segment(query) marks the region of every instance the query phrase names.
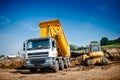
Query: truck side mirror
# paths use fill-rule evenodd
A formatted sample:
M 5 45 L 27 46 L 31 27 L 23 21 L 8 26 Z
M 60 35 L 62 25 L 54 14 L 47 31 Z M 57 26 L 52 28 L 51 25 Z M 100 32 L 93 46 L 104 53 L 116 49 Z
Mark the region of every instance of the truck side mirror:
M 55 41 L 52 41 L 52 49 L 56 48 L 56 44 Z
M 55 46 L 54 41 L 52 41 L 52 46 L 54 49 Z
M 23 50 L 25 50 L 25 42 L 23 45 Z

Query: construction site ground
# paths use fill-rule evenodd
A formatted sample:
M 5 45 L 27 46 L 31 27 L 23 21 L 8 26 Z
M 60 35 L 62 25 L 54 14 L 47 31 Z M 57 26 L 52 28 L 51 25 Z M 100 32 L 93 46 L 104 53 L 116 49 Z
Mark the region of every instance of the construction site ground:
M 63 70 L 64 71 L 60 71 L 56 73 L 53 73 L 50 71 L 41 72 L 39 71 L 35 73 L 31 73 L 29 70 L 25 70 L 9 69 L 0 69 L 0 80 L 120 80 L 120 61 L 113 61 L 108 65 L 104 65 L 106 66 L 101 65 L 89 66 L 77 65 L 76 67 Z
M 109 64 L 107 65 L 100 65 L 100 64 L 92 66 L 81 65 L 71 66 L 71 68 L 65 69 L 61 71 L 59 71 L 55 73 L 54 73 L 50 71 L 43 71 L 45 72 L 37 71 L 36 73 L 32 73 L 28 70 L 24 69 L 25 70 L 21 69 L 12 69 L 4 68 L 0 68 L 0 80 L 120 80 L 120 59 L 119 59 L 120 57 L 118 57 L 120 56 L 120 51 L 119 53 L 120 49 L 119 52 L 118 49 L 117 50 L 118 52 L 116 53 L 118 56 L 117 56 L 118 58 L 117 59 L 113 58 L 115 59 L 109 59 Z

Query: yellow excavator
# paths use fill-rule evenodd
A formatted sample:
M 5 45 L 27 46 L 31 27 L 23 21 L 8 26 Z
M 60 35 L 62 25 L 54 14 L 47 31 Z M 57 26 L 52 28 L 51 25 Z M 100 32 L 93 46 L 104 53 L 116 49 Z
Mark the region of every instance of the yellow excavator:
M 82 62 L 84 62 L 88 65 L 101 64 L 108 64 L 108 60 L 104 55 L 104 54 L 101 49 L 100 43 L 96 42 L 91 42 L 88 46 L 86 50 L 86 52 L 82 57 Z

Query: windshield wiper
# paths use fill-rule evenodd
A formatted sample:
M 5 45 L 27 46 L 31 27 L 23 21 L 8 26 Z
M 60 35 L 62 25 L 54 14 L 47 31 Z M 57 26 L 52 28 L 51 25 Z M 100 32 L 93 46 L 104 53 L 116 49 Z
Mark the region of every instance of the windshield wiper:
M 36 48 L 29 48 L 26 50 L 34 50 Z
M 48 46 L 42 46 L 40 47 L 36 48 L 38 49 L 46 49 L 50 47 Z
M 29 48 L 26 50 L 31 50 L 42 49 L 48 49 L 50 47 L 48 46 L 40 46 L 42 47 L 33 48 Z

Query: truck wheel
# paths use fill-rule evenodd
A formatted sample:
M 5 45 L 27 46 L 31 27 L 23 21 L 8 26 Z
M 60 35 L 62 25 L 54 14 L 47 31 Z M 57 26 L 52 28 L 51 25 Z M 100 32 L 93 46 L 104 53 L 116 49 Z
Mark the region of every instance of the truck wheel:
M 55 72 L 59 71 L 59 65 L 57 59 L 55 62 L 55 65 L 53 69 L 53 72 Z
M 70 64 L 71 66 L 69 59 L 68 61 L 68 67 L 70 67 Z
M 64 68 L 64 64 L 63 60 L 61 60 L 60 65 L 60 70 L 63 70 Z
M 64 68 L 68 69 L 67 68 L 69 67 L 68 62 L 69 60 L 66 58 L 63 59 L 64 64 Z
M 67 70 L 68 67 L 68 65 L 67 61 L 64 65 L 64 66 Z
M 105 57 L 102 58 L 102 63 L 103 65 L 107 65 L 108 63 L 108 59 Z
M 41 68 L 40 71 L 43 72 L 46 70 L 43 68 Z
M 37 72 L 37 69 L 35 68 L 33 68 L 29 70 L 33 73 Z

